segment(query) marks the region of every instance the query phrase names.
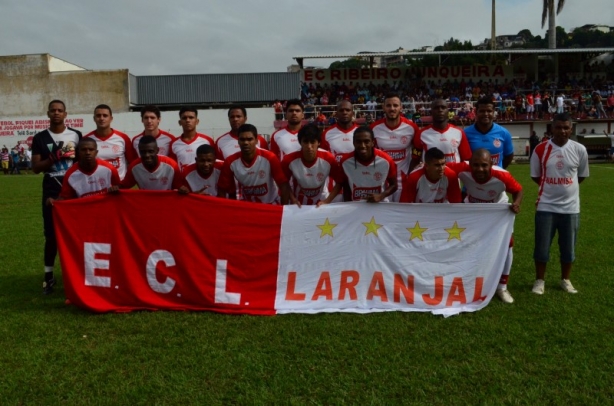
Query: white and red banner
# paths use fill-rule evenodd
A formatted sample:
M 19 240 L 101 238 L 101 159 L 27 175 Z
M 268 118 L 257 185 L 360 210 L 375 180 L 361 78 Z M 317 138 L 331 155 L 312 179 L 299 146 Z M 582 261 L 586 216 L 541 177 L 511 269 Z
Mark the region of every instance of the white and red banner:
M 94 312 L 150 310 L 208 310 L 221 312 L 267 315 L 287 313 L 407 311 L 426 311 L 446 315 L 478 310 L 487 305 L 495 292 L 506 256 L 515 218 L 506 204 L 398 204 L 340 203 L 320 207 L 270 206 L 197 195 L 182 196 L 174 192 L 130 191 L 109 195 L 57 202 L 53 209 L 67 300 Z

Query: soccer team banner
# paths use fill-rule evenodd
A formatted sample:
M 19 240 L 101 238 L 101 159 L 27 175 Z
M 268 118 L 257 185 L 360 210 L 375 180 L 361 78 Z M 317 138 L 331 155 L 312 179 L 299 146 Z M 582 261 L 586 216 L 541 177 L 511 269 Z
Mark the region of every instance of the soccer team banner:
M 319 207 L 271 206 L 196 195 L 180 195 L 175 192 L 122 191 L 118 194 L 57 202 L 53 209 L 67 300 L 93 312 L 148 310 L 206 310 L 227 313 L 265 315 L 288 313 L 408 311 L 425 311 L 446 315 L 478 310 L 486 306 L 494 294 L 503 268 L 515 217 L 505 204 L 399 204 L 341 203 Z

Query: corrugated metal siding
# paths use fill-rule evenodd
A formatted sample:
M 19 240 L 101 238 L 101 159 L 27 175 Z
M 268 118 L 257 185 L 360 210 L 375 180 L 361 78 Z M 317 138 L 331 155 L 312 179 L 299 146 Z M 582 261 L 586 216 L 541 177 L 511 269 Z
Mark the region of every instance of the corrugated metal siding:
M 271 101 L 277 99 L 284 100 L 300 97 L 300 78 L 299 73 L 284 73 L 277 73 L 218 74 L 158 76 L 143 76 L 137 77 L 137 84 L 138 104 L 154 104 L 158 105 L 173 104 L 228 103 Z
M 138 81 L 137 77 L 131 74 L 130 73 L 128 78 L 129 80 L 129 103 L 132 104 L 139 104 L 138 99 L 139 101 L 138 94 L 138 85 L 137 81 Z

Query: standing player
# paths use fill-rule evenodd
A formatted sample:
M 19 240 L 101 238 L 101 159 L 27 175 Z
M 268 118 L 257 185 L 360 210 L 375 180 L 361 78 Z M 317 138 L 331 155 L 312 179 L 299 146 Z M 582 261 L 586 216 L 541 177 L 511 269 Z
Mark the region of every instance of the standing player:
M 297 99 L 292 99 L 287 102 L 286 109 L 286 117 L 287 127 L 274 132 L 271 137 L 270 144 L 270 150 L 282 161 L 285 155 L 301 150 L 297 137 L 297 134 L 301 127 L 302 121 L 304 118 L 304 107 L 302 102 Z
M 445 156 L 442 151 L 436 148 L 431 148 L 425 154 L 424 167 L 415 170 L 404 179 L 403 191 L 400 198 L 400 202 L 405 203 L 461 203 L 462 199 L 457 174 L 446 166 Z
M 494 123 L 494 114 L 495 110 L 493 102 L 490 98 L 486 97 L 478 100 L 476 103 L 477 116 L 475 124 L 464 129 L 468 143 L 472 151 L 480 149 L 486 149 L 491 153 L 492 164 L 503 168 L 507 168 L 514 158 L 514 149 L 511 135 L 508 130 L 498 124 Z
M 447 102 L 440 98 L 434 100 L 431 105 L 431 111 L 433 123 L 416 134 L 414 141 L 414 147 L 410 166 L 410 170 L 416 167 L 419 163 L 422 157 L 422 151 L 436 147 L 445 153 L 447 163 L 454 162 L 459 162 L 467 160 L 471 157 L 471 150 L 465 134 L 463 130 L 455 126 L 448 123 L 448 110 Z
M 579 186 L 589 174 L 588 155 L 584 146 L 570 139 L 573 127 L 569 114 L 564 113 L 555 116 L 552 125 L 553 139 L 537 146 L 530 162 L 532 180 L 539 185 L 535 223 L 535 242 L 534 257 L 536 272 L 536 279 L 532 291 L 540 295 L 544 293 L 544 279 L 552 241 L 557 230 L 560 254 L 561 274 L 561 288 L 568 293 L 578 293 L 569 280 L 575 256 L 575 247 L 579 225 L 580 202 L 579 195 Z
M 511 194 L 513 200 L 509 207 L 514 214 L 519 213 L 523 194 L 521 185 L 514 179 L 510 173 L 499 167 L 492 165 L 492 159 L 488 150 L 484 149 L 479 149 L 473 152 L 469 164 L 465 162 L 447 164 L 450 168 L 456 172 L 460 181 L 465 185 L 467 193 L 465 203 L 509 203 L 506 192 Z M 513 303 L 514 299 L 507 289 L 507 285 L 513 261 L 513 237 L 511 237 L 507 257 L 497 290 L 498 297 L 505 303 Z
M 98 149 L 97 158 L 105 161 L 113 165 L 117 170 L 122 181 L 125 177 L 128 165 L 136 158 L 130 139 L 127 135 L 112 128 L 111 125 L 113 118 L 111 108 L 105 104 L 101 104 L 95 107 L 93 119 L 96 125 L 96 129 L 85 136 L 96 141 Z
M 343 180 L 343 176 L 339 164 L 331 153 L 319 149 L 321 138 L 321 132 L 317 124 L 309 124 L 299 130 L 297 138 L 302 149 L 285 156 L 281 164 L 286 178 L 292 179 L 292 192 L 290 196 L 290 202 L 299 206 L 304 205 L 317 205 L 328 204 L 339 194 Z M 333 179 L 336 183 L 330 195 L 325 181 L 329 178 Z
M 185 185 L 189 192 L 199 194 L 213 196 L 217 196 L 217 185 L 223 164 L 222 160 L 216 160 L 216 156 L 214 147 L 204 143 L 197 148 L 196 153 L 195 163 L 187 166 L 183 166 L 182 174 L 185 181 Z
M 288 204 L 290 190 L 287 179 L 282 170 L 280 162 L 272 152 L 258 148 L 258 135 L 256 127 L 250 124 L 244 124 L 238 130 L 238 142 L 242 150 L 230 156 L 224 163 L 218 184 L 218 197 L 227 197 L 232 199 L 236 180 L 241 190 L 241 200 L 268 204 Z
M 182 170 L 184 166 L 193 164 L 195 160 L 197 148 L 201 145 L 214 145 L 213 139 L 207 135 L 198 133 L 196 129 L 199 122 L 197 109 L 192 107 L 182 107 L 179 112 L 179 124 L 183 130 L 182 135 L 170 143 L 170 152 L 169 156 L 175 160 Z
M 60 193 L 64 176 L 67 170 L 72 166 L 75 155 L 75 147 L 83 135 L 80 132 L 66 126 L 64 122 L 67 115 L 65 104 L 59 100 L 54 100 L 49 103 L 47 114 L 50 120 L 50 128 L 38 133 L 33 137 L 32 146 L 32 168 L 34 173 L 44 173 L 43 183 L 42 204 L 45 242 L 44 251 L 44 274 L 43 293 L 48 294 L 52 293 L 55 282 L 53 271 L 57 249 L 57 244 L 54 227 L 51 208 L 46 202 L 48 198 L 57 198 Z
M 354 131 L 353 140 L 354 152 L 343 155 L 341 162 L 341 166 L 344 173 L 344 183 L 343 192 L 345 201 L 358 201 L 363 200 L 374 203 L 383 201 L 388 202 L 388 197 L 397 190 L 397 170 L 396 165 L 390 156 L 384 152 L 374 148 L 375 141 L 372 129 L 363 125 Z
M 159 129 L 159 125 L 161 120 L 161 112 L 157 106 L 149 105 L 145 105 L 141 111 L 141 120 L 144 126 L 144 131 L 140 134 L 133 138 L 132 143 L 135 155 L 139 156 L 139 142 L 142 137 L 149 134 L 155 138 L 159 149 L 159 154 L 165 156 L 169 156 L 170 152 L 170 144 L 174 141 L 176 137 L 169 133 Z
M 156 137 L 149 135 L 140 137 L 138 146 L 140 158 L 137 158 L 129 167 L 125 178 L 122 183 L 122 188 L 129 189 L 136 185 L 143 190 L 172 190 L 178 189 L 183 185 L 183 180 L 177 163 L 172 159 L 166 156 L 159 155 L 159 149 L 156 143 Z M 183 189 L 180 193 L 187 193 Z
M 217 138 L 215 144 L 217 152 L 217 158 L 221 160 L 225 160 L 232 155 L 240 151 L 241 149 L 238 142 L 238 129 L 246 123 L 247 117 L 246 109 L 242 106 L 235 105 L 237 106 L 231 106 L 228 111 L 228 117 L 231 128 L 229 132 Z M 257 147 L 265 150 L 268 148 L 266 140 L 260 135 L 257 136 Z
M 353 138 L 353 134 L 358 127 L 354 122 L 354 115 L 353 106 L 351 102 L 347 100 L 343 100 L 337 103 L 336 110 L 336 124 L 327 129 L 322 136 L 321 148 L 332 153 L 339 162 L 343 154 L 349 153 L 354 151 Z
M 109 193 L 115 193 L 119 191 L 120 180 L 118 172 L 113 165 L 103 160 L 97 158 L 98 151 L 97 143 L 92 137 L 84 137 L 79 142 L 77 148 L 78 154 L 78 162 L 71 166 L 65 174 L 59 199 L 49 198 L 46 204 L 53 205 L 56 200 L 65 200 Z
M 398 202 L 402 192 L 402 188 L 403 180 L 409 172 L 412 142 L 415 135 L 419 130 L 413 122 L 402 116 L 402 107 L 401 100 L 398 94 L 391 93 L 385 96 L 383 104 L 384 118 L 374 122 L 371 126 L 375 136 L 376 147 L 387 153 L 395 162 L 397 166 L 398 176 L 397 182 L 399 186 L 398 190 L 391 196 L 391 201 Z

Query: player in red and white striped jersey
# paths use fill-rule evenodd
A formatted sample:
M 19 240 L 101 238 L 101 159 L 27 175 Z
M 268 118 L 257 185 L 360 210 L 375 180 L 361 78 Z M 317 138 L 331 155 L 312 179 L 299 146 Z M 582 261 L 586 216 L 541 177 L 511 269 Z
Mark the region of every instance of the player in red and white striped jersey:
M 239 144 L 241 151 L 229 157 L 224 162 L 218 183 L 218 197 L 225 197 L 232 198 L 232 194 L 235 190 L 235 179 L 241 191 L 241 200 L 269 204 L 288 204 L 290 191 L 287 179 L 282 170 L 280 162 L 272 152 L 258 148 L 258 135 L 256 127 L 250 124 L 245 124 L 238 129 Z
M 238 131 L 239 127 L 246 123 L 247 119 L 246 109 L 242 106 L 231 106 L 228 111 L 228 117 L 231 128 L 229 132 L 217 138 L 215 142 L 217 153 L 217 158 L 221 160 L 225 160 L 232 155 L 240 151 L 238 139 Z M 257 147 L 266 150 L 268 147 L 266 140 L 259 134 L 257 140 Z
M 414 139 L 414 146 L 410 168 L 412 169 L 419 164 L 422 156 L 422 152 L 435 147 L 443 151 L 446 157 L 446 162 L 462 162 L 470 159 L 472 153 L 464 131 L 457 127 L 448 123 L 448 115 L 449 109 L 446 101 L 442 99 L 435 99 L 431 105 L 431 111 L 433 124 L 421 130 Z
M 80 140 L 77 149 L 78 162 L 71 166 L 66 173 L 63 180 L 62 187 L 58 200 L 65 200 L 109 193 L 114 193 L 118 192 L 120 183 L 118 172 L 110 163 L 97 158 L 97 142 L 92 138 L 87 137 Z M 52 205 L 56 200 L 50 198 L 47 203 Z
M 195 163 L 183 167 L 182 172 L 185 184 L 189 192 L 199 194 L 213 196 L 217 196 L 217 185 L 223 164 L 222 160 L 216 160 L 215 150 L 213 146 L 206 144 L 199 146 L 196 153 Z
M 125 177 L 128 165 L 136 158 L 130 139 L 127 135 L 112 128 L 111 124 L 113 120 L 112 111 L 108 105 L 100 104 L 94 109 L 94 120 L 97 128 L 85 136 L 90 137 L 97 142 L 98 150 L 98 158 L 110 163 L 117 169 L 121 181 Z
M 170 152 L 170 143 L 176 139 L 176 137 L 169 133 L 159 129 L 159 125 L 161 120 L 161 112 L 157 106 L 147 105 L 141 111 L 141 120 L 144 126 L 144 131 L 136 136 L 132 141 L 135 156 L 139 157 L 139 142 L 142 137 L 149 134 L 155 138 L 159 149 L 159 155 L 169 156 Z
M 376 147 L 387 153 L 395 162 L 397 166 L 398 176 L 397 182 L 399 187 L 397 191 L 391 197 L 391 201 L 398 202 L 402 192 L 403 179 L 409 172 L 413 139 L 415 135 L 419 130 L 416 124 L 402 116 L 402 107 L 401 100 L 398 94 L 394 93 L 390 93 L 384 97 L 383 108 L 385 117 L 375 122 L 371 126 L 375 136 Z
M 297 99 L 292 99 L 287 102 L 286 107 L 286 118 L 287 126 L 273 133 L 270 140 L 270 150 L 277 156 L 280 161 L 288 154 L 301 150 L 298 140 L 297 135 L 301 127 L 302 121 L 304 118 L 304 107 L 302 102 Z
M 355 131 L 358 127 L 354 122 L 354 115 L 353 106 L 351 102 L 347 100 L 343 100 L 337 103 L 336 112 L 336 124 L 330 127 L 323 133 L 322 137 L 321 148 L 332 153 L 339 162 L 343 154 L 354 152 L 353 136 Z
M 425 162 L 423 167 L 415 170 L 404 179 L 403 191 L 400 198 L 400 202 L 405 203 L 461 203 L 462 199 L 457 175 L 454 171 L 446 167 L 445 156 L 443 152 L 436 148 L 431 148 L 425 154 Z
M 214 145 L 213 139 L 207 135 L 203 134 L 197 132 L 196 128 L 199 122 L 197 109 L 192 107 L 182 107 L 179 112 L 179 123 L 183 130 L 182 135 L 174 140 L 170 145 L 170 150 L 169 157 L 173 158 L 178 164 L 180 169 L 183 170 L 183 167 L 194 163 L 197 149 L 201 145 Z
M 131 188 L 136 185 L 143 190 L 172 190 L 179 189 L 183 184 L 183 179 L 178 166 L 174 160 L 166 156 L 158 155 L 159 149 L 156 143 L 156 138 L 150 135 L 142 136 L 139 142 L 139 149 L 140 157 L 133 161 L 128 169 L 127 174 L 122 184 L 123 188 Z M 186 193 L 183 190 L 179 193 Z
M 330 203 L 337 195 L 341 189 L 343 177 L 339 164 L 330 152 L 319 150 L 321 136 L 321 132 L 316 124 L 308 124 L 298 132 L 298 139 L 302 149 L 285 156 L 282 162 L 282 168 L 287 178 L 292 180 L 292 192 L 290 196 L 290 202 L 299 206 L 304 205 L 318 205 Z M 326 180 L 330 177 L 335 180 L 336 184 L 333 190 L 329 193 Z
M 508 203 L 508 197 L 506 192 L 511 194 L 513 200 L 509 207 L 514 214 L 519 213 L 523 194 L 522 187 L 512 176 L 509 172 L 497 166 L 493 166 L 490 152 L 486 149 L 477 149 L 472 155 L 470 162 L 454 163 L 446 164 L 457 173 L 459 178 L 466 187 L 467 195 L 465 199 L 465 203 Z M 512 265 L 513 255 L 513 238 L 511 237 L 508 253 L 497 291 L 499 298 L 506 303 L 513 303 L 513 298 L 507 289 L 507 284 Z
M 345 201 L 354 201 L 365 200 L 376 203 L 382 201 L 387 202 L 390 195 L 397 190 L 397 168 L 392 158 L 384 152 L 374 148 L 374 135 L 370 127 L 362 126 L 355 130 L 353 138 L 354 152 L 343 155 L 341 162 L 341 166 L 344 173 L 344 183 L 343 192 Z

